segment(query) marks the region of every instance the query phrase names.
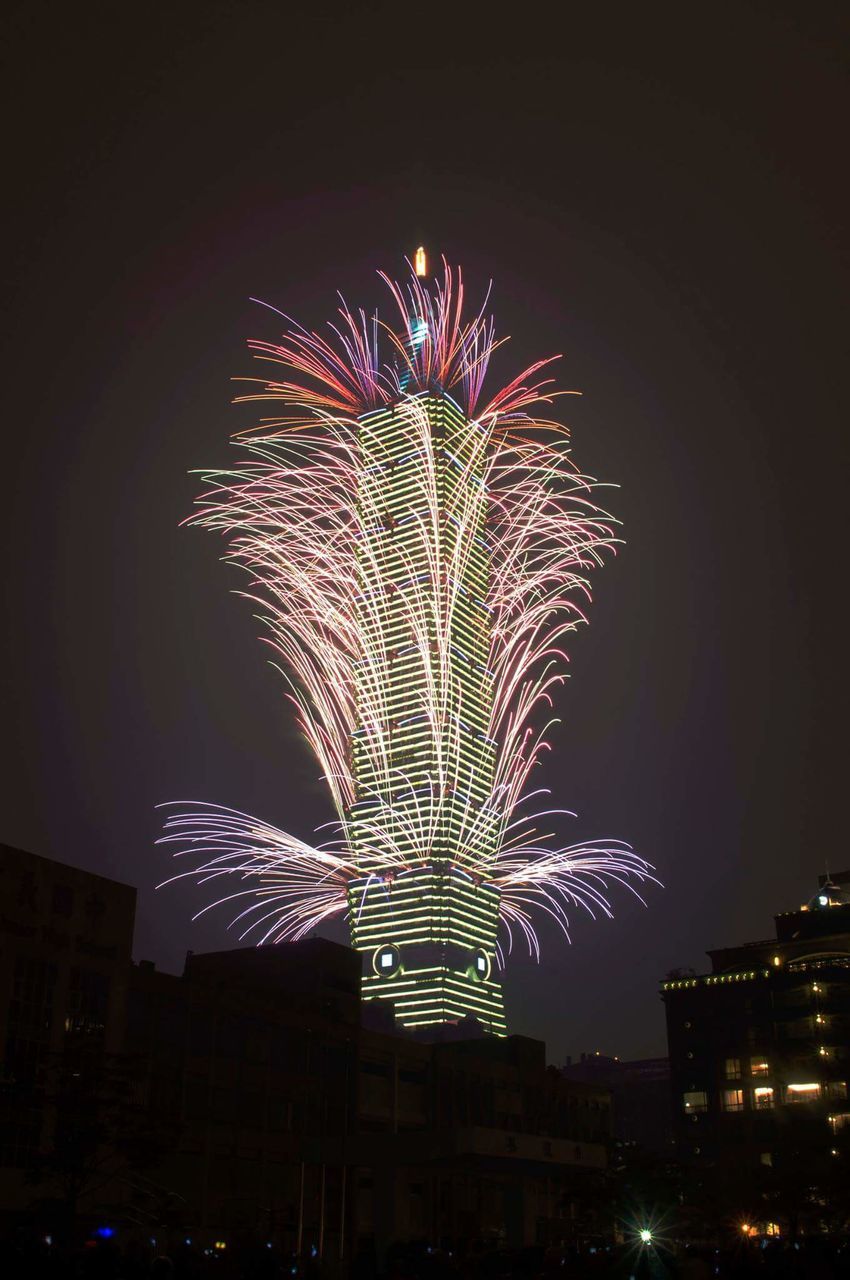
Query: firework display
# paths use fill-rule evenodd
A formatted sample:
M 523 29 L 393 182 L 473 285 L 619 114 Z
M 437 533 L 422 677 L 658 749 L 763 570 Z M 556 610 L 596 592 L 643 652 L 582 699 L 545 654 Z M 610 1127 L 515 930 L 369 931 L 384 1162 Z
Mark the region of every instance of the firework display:
M 606 886 L 652 880 L 651 867 L 619 841 L 558 847 L 548 829 L 558 811 L 537 811 L 529 777 L 546 747 L 553 690 L 565 679 L 565 636 L 585 619 L 589 572 L 615 543 L 614 521 L 594 504 L 593 483 L 571 464 L 566 427 L 540 414 L 553 397 L 547 361 L 538 362 L 486 399 L 485 374 L 497 341 L 485 310 L 466 316 L 461 275 L 444 264 L 441 279 L 429 282 L 421 249 L 405 287 L 387 278 L 395 324 L 342 307 L 326 338 L 291 323 L 279 343 L 252 342 L 256 356 L 282 369 L 239 398 L 277 403 L 274 415 L 237 439 L 245 458 L 234 469 L 210 473 L 193 522 L 223 534 L 228 557 L 250 575 L 248 589 L 284 677 L 302 731 L 318 761 L 336 814 L 328 839 L 312 845 L 235 810 L 194 803 L 174 807 L 162 839 L 192 864 L 178 874 L 223 887 L 206 908 L 234 902 L 240 934 L 267 943 L 300 938 L 333 916 L 348 915 L 352 944 L 364 954 L 364 997 L 391 1000 L 400 1024 L 413 1029 L 474 1017 L 492 1034 L 506 1031 L 498 972 L 517 938 L 539 955 L 534 913 L 543 911 L 567 933 L 571 907 L 610 914 Z

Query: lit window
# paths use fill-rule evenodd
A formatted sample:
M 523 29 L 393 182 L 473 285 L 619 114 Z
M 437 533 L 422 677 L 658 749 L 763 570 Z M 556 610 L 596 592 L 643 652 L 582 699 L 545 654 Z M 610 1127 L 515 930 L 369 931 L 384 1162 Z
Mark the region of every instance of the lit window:
M 804 1083 L 788 1084 L 786 1087 L 786 1101 L 790 1103 L 793 1102 L 808 1102 L 816 1100 L 820 1097 L 821 1089 L 820 1083 Z
M 725 1061 L 725 1068 L 724 1073 L 726 1079 L 741 1079 L 741 1060 L 738 1058 L 727 1058 Z
M 704 1091 L 690 1091 L 683 1094 L 683 1105 L 685 1111 L 691 1113 L 707 1111 L 708 1103 L 707 1093 Z
M 836 1100 L 844 1100 L 848 1098 L 847 1081 L 833 1081 L 828 1084 L 827 1089 L 829 1097 Z
M 769 1063 L 761 1057 L 753 1057 L 751 1060 L 751 1074 L 754 1076 L 765 1076 L 769 1074 Z
M 760 1161 L 761 1165 L 769 1167 L 773 1165 L 772 1152 L 762 1152 L 760 1155 Z
M 734 1111 L 742 1111 L 744 1108 L 744 1094 L 742 1089 L 728 1089 L 721 1092 L 721 1102 L 722 1110 L 729 1112 Z
M 393 954 L 387 951 L 382 953 L 380 959 L 380 966 L 384 969 L 392 968 L 394 959 Z
M 850 1125 L 850 1113 L 831 1114 L 828 1119 L 834 1133 Z
M 773 1087 L 767 1086 L 760 1086 L 753 1089 L 753 1104 L 756 1109 L 771 1109 L 774 1105 L 774 1091 Z

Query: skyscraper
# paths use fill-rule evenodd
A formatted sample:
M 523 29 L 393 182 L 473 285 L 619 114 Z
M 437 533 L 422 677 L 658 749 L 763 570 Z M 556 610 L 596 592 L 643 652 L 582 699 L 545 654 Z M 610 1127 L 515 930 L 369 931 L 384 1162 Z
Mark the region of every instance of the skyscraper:
M 488 735 L 493 706 L 492 675 L 488 668 L 490 639 L 484 473 L 486 433 L 440 390 L 409 395 L 359 419 L 361 460 L 358 506 L 362 535 L 357 559 L 362 590 L 360 631 L 367 643 L 356 672 L 358 724 L 353 736 L 352 763 L 357 796 L 350 811 L 351 842 L 359 872 L 349 887 L 352 941 L 367 957 L 363 995 L 392 998 L 398 1018 L 411 1027 L 475 1015 L 490 1031 L 504 1031 L 501 989 L 495 977 L 499 890 L 482 878 L 482 868 L 495 863 L 498 814 L 492 807 L 497 745 Z M 399 854 L 409 865 L 397 871 L 386 867 Z
M 183 875 L 241 886 L 217 900 L 239 904 L 236 922 L 261 943 L 298 939 L 337 915 L 347 915 L 353 945 L 363 954 L 363 994 L 392 1003 L 402 1025 L 419 1030 L 474 1017 L 491 1033 L 504 1034 L 505 1022 L 498 972 L 517 941 L 540 954 L 533 915 L 543 912 L 567 934 L 572 907 L 610 914 L 605 882 L 651 881 L 650 866 L 619 841 L 553 846 L 559 810 L 533 810 L 532 774 L 545 748 L 554 691 L 564 681 L 565 639 L 585 618 L 590 572 L 616 542 L 612 520 L 593 501 L 593 482 L 573 467 L 566 427 L 536 413 L 554 397 L 540 360 L 486 398 L 481 395 L 490 356 L 498 344 L 485 311 L 465 314 L 463 281 L 444 264 L 442 278 L 426 280 L 423 250 L 405 287 L 384 276 L 398 318 L 395 325 L 342 306 L 328 338 L 291 323 L 279 341 L 250 343 L 258 359 L 284 369 L 284 377 L 262 378 L 241 400 L 279 402 L 279 411 L 239 437 L 248 457 L 234 468 L 211 473 L 194 522 L 224 534 L 228 558 L 249 573 L 249 591 L 285 677 L 303 735 L 318 761 L 336 816 L 336 835 L 315 845 L 235 810 L 196 805 L 168 817 L 164 839 L 193 864 Z

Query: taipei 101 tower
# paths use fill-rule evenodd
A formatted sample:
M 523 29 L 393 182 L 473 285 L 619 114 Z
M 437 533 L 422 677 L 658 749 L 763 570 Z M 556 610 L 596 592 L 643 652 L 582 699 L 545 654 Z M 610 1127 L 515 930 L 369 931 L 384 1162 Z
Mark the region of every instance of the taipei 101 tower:
M 420 248 L 405 286 L 384 277 L 397 323 L 342 306 L 326 336 L 291 324 L 279 342 L 252 341 L 255 356 L 283 371 L 259 379 L 240 400 L 272 402 L 275 414 L 237 438 L 245 458 L 236 468 L 206 474 L 207 488 L 191 521 L 222 533 L 229 558 L 243 569 L 305 739 L 317 759 L 337 821 L 313 844 L 233 809 L 197 803 L 169 813 L 163 840 L 191 865 L 178 874 L 224 886 L 242 936 L 266 944 L 294 941 L 336 916 L 347 916 L 352 944 L 363 956 L 363 999 L 390 1002 L 400 1025 L 425 1035 L 474 1018 L 489 1034 L 506 1034 L 499 972 L 515 945 L 540 953 L 535 921 L 542 913 L 567 933 L 574 908 L 610 914 L 605 885 L 614 880 L 630 888 L 652 878 L 650 866 L 619 841 L 558 846 L 553 835 L 564 821 L 531 780 L 552 721 L 553 696 L 563 681 L 568 634 L 585 621 L 590 573 L 615 545 L 614 522 L 593 501 L 594 483 L 572 464 L 566 427 L 547 417 L 555 400 L 547 361 L 538 362 L 495 391 L 485 386 L 489 359 L 497 346 L 492 321 L 482 310 L 466 316 L 461 273 L 445 266 L 433 282 Z
M 484 482 L 486 434 L 444 390 L 437 385 L 362 416 L 358 422 L 362 466 L 358 496 L 362 535 L 358 558 L 361 583 L 360 628 L 370 655 L 356 673 L 358 720 L 351 745 L 355 798 L 350 810 L 351 841 L 359 873 L 348 889 L 353 944 L 370 957 L 363 978 L 365 996 L 387 994 L 405 1025 L 416 1026 L 474 1015 L 491 1031 L 504 1031 L 501 989 L 495 974 L 500 892 L 485 870 L 494 864 L 500 816 L 493 804 L 497 743 L 489 736 L 493 705 L 493 677 L 489 668 L 490 614 L 487 604 L 489 558 Z M 405 869 L 386 872 L 387 856 L 401 856 Z

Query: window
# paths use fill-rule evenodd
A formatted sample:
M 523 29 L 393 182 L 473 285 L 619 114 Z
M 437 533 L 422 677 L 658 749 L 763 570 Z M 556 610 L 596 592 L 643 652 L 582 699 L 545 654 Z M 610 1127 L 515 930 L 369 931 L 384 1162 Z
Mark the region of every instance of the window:
M 786 1085 L 786 1100 L 788 1103 L 816 1101 L 820 1097 L 821 1087 L 819 1083 L 798 1083 Z
M 741 1078 L 741 1060 L 738 1058 L 728 1058 L 725 1060 L 724 1073 L 726 1080 L 735 1080 Z
M 760 1164 L 767 1167 L 772 1167 L 773 1163 L 772 1154 L 770 1151 L 760 1153 Z
M 773 1087 L 767 1086 L 760 1086 L 753 1089 L 753 1104 L 756 1109 L 760 1110 L 773 1108 L 774 1104 L 774 1091 Z
M 751 1057 L 751 1063 L 750 1068 L 752 1076 L 767 1076 L 769 1073 L 769 1063 L 761 1057 Z
M 829 1098 L 833 1100 L 846 1100 L 848 1095 L 847 1086 L 846 1081 L 833 1081 L 828 1084 L 827 1089 Z
M 684 1093 L 683 1098 L 684 1111 L 691 1113 L 707 1111 L 708 1105 L 707 1093 L 704 1091 L 693 1090 Z
M 744 1094 L 743 1089 L 728 1089 L 722 1091 L 721 1100 L 722 1110 L 727 1112 L 740 1111 L 744 1110 Z

